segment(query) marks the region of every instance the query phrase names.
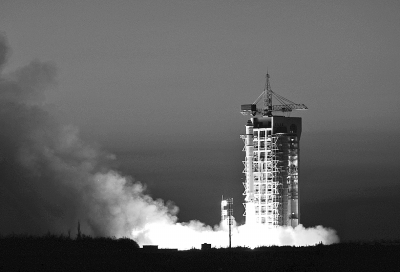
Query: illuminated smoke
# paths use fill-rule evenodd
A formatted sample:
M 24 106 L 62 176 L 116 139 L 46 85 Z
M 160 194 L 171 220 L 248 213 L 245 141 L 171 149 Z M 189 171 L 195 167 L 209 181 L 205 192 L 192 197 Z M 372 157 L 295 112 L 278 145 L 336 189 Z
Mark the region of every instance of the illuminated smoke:
M 182 249 L 199 248 L 202 243 L 209 243 L 216 247 L 228 247 L 228 230 L 220 225 L 213 228 L 197 221 L 192 221 L 188 223 L 177 223 L 166 220 L 161 217 L 152 222 L 146 224 L 144 228 L 140 230 L 134 230 L 132 233 L 133 238 L 141 245 L 146 244 L 152 244 L 157 245 L 163 248 L 175 248 Z M 325 228 L 318 226 L 314 228 L 304 228 L 301 224 L 294 229 L 290 227 L 279 227 L 275 229 L 269 229 L 265 225 L 253 226 L 243 225 L 234 228 L 232 232 L 232 247 L 237 246 L 255 248 L 254 247 L 276 245 L 281 246 L 285 245 L 296 246 L 300 246 L 315 245 L 320 243 L 327 244 L 338 243 L 339 239 L 334 230 Z
M 199 246 L 203 243 L 210 243 L 214 246 L 227 246 L 227 230 L 218 226 L 213 228 L 196 221 L 185 223 L 177 223 L 178 208 L 171 203 L 165 203 L 161 200 L 155 200 L 145 194 L 145 188 L 142 184 L 107 167 L 115 157 L 85 143 L 80 138 L 76 127 L 60 125 L 45 108 L 45 91 L 50 91 L 55 84 L 56 70 L 54 64 L 35 60 L 11 73 L 0 75 L 0 199 L 0 234 L 15 233 L 42 234 L 49 231 L 56 234 L 70 231 L 74 234 L 79 220 L 83 234 L 98 236 L 132 237 L 140 244 L 156 244 L 160 247 L 186 249 Z M 275 230 L 251 229 L 247 226 L 234 227 L 232 239 L 233 245 L 254 247 L 262 245 L 275 244 L 304 245 L 322 242 L 326 244 L 337 242 L 338 238 L 333 230 L 317 227 L 313 229 L 306 229 L 300 226 L 295 229 L 280 228 Z M 5 38 L 0 35 L 0 73 L 8 58 L 8 46 Z

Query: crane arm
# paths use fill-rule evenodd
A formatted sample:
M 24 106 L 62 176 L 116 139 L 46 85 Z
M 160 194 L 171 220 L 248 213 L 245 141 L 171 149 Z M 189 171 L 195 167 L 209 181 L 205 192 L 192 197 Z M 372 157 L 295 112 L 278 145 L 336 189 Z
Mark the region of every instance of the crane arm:
M 264 90 L 259 96 L 253 103 L 254 104 L 256 104 L 260 101 L 264 94 Z
M 286 104 L 282 105 L 273 105 L 272 107 L 272 111 L 279 111 L 286 112 L 294 110 L 305 110 L 309 109 L 303 104 Z
M 266 81 L 264 90 L 256 100 L 253 104 L 247 104 L 241 105 L 241 112 L 244 116 L 250 114 L 254 116 L 257 114 L 260 114 L 264 116 L 272 116 L 272 112 L 280 111 L 281 112 L 290 112 L 293 110 L 307 110 L 308 108 L 303 104 L 298 104 L 272 91 L 269 80 L 270 76 L 267 72 Z M 263 97 L 264 103 L 263 108 L 257 108 L 257 104 Z M 272 105 L 272 96 L 282 104 L 276 105 Z

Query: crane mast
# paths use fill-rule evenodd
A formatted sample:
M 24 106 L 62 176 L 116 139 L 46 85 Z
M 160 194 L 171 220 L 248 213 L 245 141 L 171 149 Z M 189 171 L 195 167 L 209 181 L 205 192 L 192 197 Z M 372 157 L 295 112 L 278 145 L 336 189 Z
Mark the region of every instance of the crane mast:
M 270 85 L 269 79 L 270 77 L 268 73 L 266 75 L 266 81 L 264 91 L 264 113 L 263 115 L 271 116 L 272 114 L 272 91 Z

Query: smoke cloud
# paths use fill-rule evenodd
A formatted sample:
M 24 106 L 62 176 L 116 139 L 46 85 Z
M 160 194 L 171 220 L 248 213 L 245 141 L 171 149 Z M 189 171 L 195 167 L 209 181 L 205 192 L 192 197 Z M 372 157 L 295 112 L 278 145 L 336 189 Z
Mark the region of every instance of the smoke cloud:
M 45 108 L 45 91 L 50 91 L 56 84 L 56 69 L 53 63 L 35 60 L 27 65 L 7 74 L 0 74 L 0 204 L 0 234 L 17 233 L 36 234 L 40 235 L 49 231 L 53 233 L 74 233 L 79 220 L 82 232 L 88 235 L 103 236 L 129 237 L 134 239 L 140 244 L 157 244 L 163 247 L 185 249 L 199 246 L 205 242 L 218 246 L 227 246 L 227 230 L 221 226 L 211 227 L 197 221 L 185 223 L 177 223 L 178 208 L 171 203 L 156 200 L 145 194 L 145 186 L 138 182 L 113 170 L 108 166 L 116 157 L 81 141 L 77 127 L 60 124 Z M 233 244 L 251 247 L 272 244 L 304 245 L 322 242 L 326 244 L 338 242 L 335 231 L 319 226 L 310 230 L 300 226 L 295 229 L 281 228 L 273 230 L 251 229 L 247 226 L 234 227 Z M 0 73 L 9 57 L 9 48 L 5 36 L 0 36 Z

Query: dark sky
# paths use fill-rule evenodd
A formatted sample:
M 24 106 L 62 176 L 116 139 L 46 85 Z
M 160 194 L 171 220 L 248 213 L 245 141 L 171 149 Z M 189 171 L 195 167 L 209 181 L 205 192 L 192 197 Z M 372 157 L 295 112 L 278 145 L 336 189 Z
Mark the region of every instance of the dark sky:
M 117 155 L 114 168 L 145 183 L 152 196 L 175 202 L 180 209 L 178 216 L 180 221 L 196 219 L 212 225 L 219 222 L 221 195 L 234 197 L 236 218 L 239 222 L 243 220 L 242 172 L 244 155 L 239 135 L 244 133 L 245 117 L 239 114 L 240 104 L 252 103 L 263 90 L 267 68 L 271 76 L 272 90 L 291 100 L 308 105 L 309 110 L 291 114 L 303 118 L 303 130 L 301 142 L 300 191 L 301 222 L 306 226 L 322 225 L 336 229 L 342 240 L 363 239 L 400 238 L 398 210 L 400 206 L 399 159 L 400 49 L 400 1 L 103 1 L 0 1 L 0 29 L 6 37 L 11 51 L 4 73 L 13 71 L 35 59 L 53 62 L 57 71 L 57 86 L 45 90 L 47 109 L 61 122 L 78 126 L 83 139 Z

